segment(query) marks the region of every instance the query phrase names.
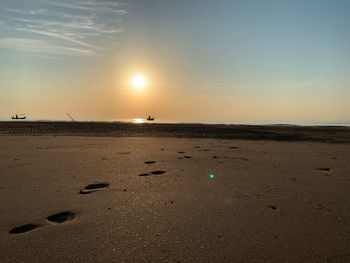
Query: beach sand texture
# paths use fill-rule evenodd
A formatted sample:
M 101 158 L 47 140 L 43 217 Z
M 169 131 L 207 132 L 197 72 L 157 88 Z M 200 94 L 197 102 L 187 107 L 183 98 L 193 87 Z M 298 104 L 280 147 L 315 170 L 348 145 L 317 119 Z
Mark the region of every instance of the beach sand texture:
M 350 148 L 348 144 L 334 144 L 303 142 L 292 142 L 142 137 L 137 138 L 25 136 L 0 136 L 0 199 L 0 240 L 1 262 L 350 262 Z

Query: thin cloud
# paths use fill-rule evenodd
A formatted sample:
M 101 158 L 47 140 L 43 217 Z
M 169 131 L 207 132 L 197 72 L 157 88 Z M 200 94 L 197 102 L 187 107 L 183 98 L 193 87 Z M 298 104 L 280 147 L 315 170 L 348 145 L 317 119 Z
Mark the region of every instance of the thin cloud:
M 70 9 L 82 10 L 94 12 L 109 12 L 120 15 L 124 15 L 128 14 L 127 10 L 123 9 L 119 9 L 124 5 L 114 2 L 108 1 L 77 1 L 72 3 L 70 0 L 70 2 L 60 1 L 61 2 L 55 1 L 54 1 L 43 0 L 39 1 L 45 4 L 63 8 Z
M 324 78 L 324 76 L 322 75 L 318 75 L 320 76 L 317 76 L 311 79 L 304 82 L 298 83 L 297 86 L 299 87 L 303 87 L 308 86 Z
M 110 1 L 83 1 L 79 0 L 71 1 L 64 1 L 36 0 L 41 5 L 46 4 L 45 8 L 24 10 L 6 7 L 0 8 L 0 28 L 4 29 L 9 34 L 3 35 L 2 42 L 2 46 L 6 45 L 10 48 L 10 39 L 15 40 L 13 49 L 18 48 L 18 45 L 26 39 L 31 44 L 35 43 L 35 45 L 43 44 L 48 52 L 58 51 L 58 55 L 73 55 L 75 50 L 77 55 L 82 55 L 91 54 L 101 55 L 101 52 L 113 47 L 118 41 L 118 36 L 125 30 L 121 26 L 122 18 L 116 19 L 115 15 L 121 16 L 127 14 L 126 10 L 122 9 L 122 5 L 118 3 Z M 28 52 L 33 52 L 33 46 L 29 45 Z M 21 45 L 21 50 L 26 51 L 25 46 Z M 105 12 L 114 13 L 106 16 Z M 50 44 L 52 48 L 48 48 Z M 41 42 L 36 41 L 41 40 Z
M 74 38 L 74 36 L 69 37 L 64 34 L 59 34 L 59 32 L 52 32 L 48 31 L 31 29 L 25 28 L 17 28 L 17 30 L 20 30 L 34 33 L 47 36 L 53 37 L 65 40 L 82 46 L 94 49 L 103 50 L 100 47 L 86 43 L 82 41 L 80 41 Z
M 309 86 L 320 80 L 324 78 L 324 76 L 323 75 L 319 75 L 314 77 L 313 78 L 302 81 L 293 81 L 285 82 L 277 86 L 280 86 L 278 87 L 296 88 L 301 88 Z
M 10 8 L 2 8 L 2 10 L 6 10 L 5 11 L 19 14 L 26 15 L 34 15 L 41 14 L 47 10 L 45 9 L 39 9 L 31 10 L 33 9 L 27 10 L 22 10 Z
M 35 53 L 40 54 L 63 55 L 73 55 L 87 56 L 96 55 L 96 52 L 86 49 L 79 48 L 75 48 L 67 46 L 55 45 L 51 43 L 41 40 L 36 39 L 20 38 L 0 38 L 0 47 L 10 49 L 14 49 L 18 51 Z

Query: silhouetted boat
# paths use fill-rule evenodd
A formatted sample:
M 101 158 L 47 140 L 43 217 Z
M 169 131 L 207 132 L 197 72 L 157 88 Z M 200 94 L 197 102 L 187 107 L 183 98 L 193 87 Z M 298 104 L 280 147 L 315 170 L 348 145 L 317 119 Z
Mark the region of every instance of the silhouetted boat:
M 26 118 L 25 114 L 16 114 L 10 117 L 13 119 L 16 120 L 22 119 L 20 120 L 25 119 L 26 119 Z
M 155 118 L 153 116 L 149 115 L 147 119 L 147 121 L 154 121 Z

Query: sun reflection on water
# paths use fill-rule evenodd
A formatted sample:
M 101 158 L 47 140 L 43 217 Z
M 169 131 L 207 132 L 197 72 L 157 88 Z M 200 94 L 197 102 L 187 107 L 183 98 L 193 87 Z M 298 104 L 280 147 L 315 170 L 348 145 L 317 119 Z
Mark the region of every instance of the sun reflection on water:
M 144 123 L 144 119 L 140 118 L 134 118 L 133 121 L 133 123 L 140 124 Z

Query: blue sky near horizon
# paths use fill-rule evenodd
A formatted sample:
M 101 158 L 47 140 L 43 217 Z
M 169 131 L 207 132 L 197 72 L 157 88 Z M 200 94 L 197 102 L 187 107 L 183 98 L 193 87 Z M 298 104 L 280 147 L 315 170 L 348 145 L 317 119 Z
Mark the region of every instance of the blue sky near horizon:
M 37 119 L 65 119 L 66 112 L 70 112 L 79 119 L 100 120 L 126 119 L 145 116 L 150 113 L 163 120 L 186 122 L 230 123 L 243 122 L 326 122 L 350 122 L 350 103 L 350 62 L 350 1 L 340 0 L 264 0 L 220 0 L 216 1 L 202 0 L 175 1 L 157 0 L 129 0 L 123 1 L 85 0 L 14 0 L 10 1 L 0 0 L 0 118 L 5 118 L 16 112 L 25 112 L 31 117 Z M 129 85 L 130 75 L 142 72 L 148 79 L 149 83 L 143 92 L 136 92 Z

